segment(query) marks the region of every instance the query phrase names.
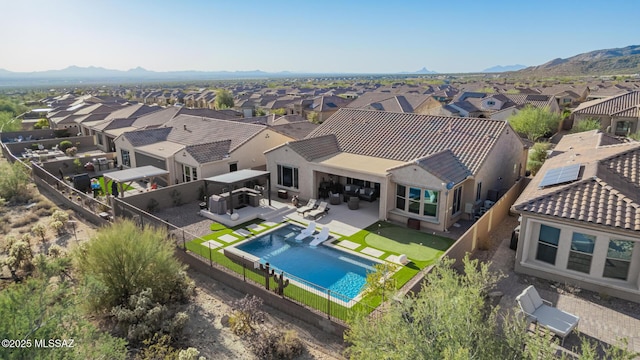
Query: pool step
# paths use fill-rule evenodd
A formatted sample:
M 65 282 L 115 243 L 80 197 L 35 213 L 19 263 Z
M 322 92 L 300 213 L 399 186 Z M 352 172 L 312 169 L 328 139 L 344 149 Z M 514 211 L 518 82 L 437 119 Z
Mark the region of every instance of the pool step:
M 287 250 L 292 246 L 288 244 L 285 244 L 285 245 L 271 252 L 262 258 L 266 260 L 274 256 L 276 256 L 282 253 Z

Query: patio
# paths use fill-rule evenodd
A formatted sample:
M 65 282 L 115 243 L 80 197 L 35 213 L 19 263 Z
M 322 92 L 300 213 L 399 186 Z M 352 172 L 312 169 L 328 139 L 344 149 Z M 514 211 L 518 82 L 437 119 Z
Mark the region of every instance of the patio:
M 346 202 L 342 202 L 337 205 L 328 204 L 329 210 L 325 215 L 315 220 L 318 227 L 328 226 L 332 232 L 346 236 L 350 236 L 378 221 L 379 211 L 379 201 L 367 202 L 369 201 L 360 201 L 358 210 L 350 210 Z M 292 212 L 285 215 L 286 218 L 307 225 L 313 219 L 308 219 L 299 214 L 292 208 Z

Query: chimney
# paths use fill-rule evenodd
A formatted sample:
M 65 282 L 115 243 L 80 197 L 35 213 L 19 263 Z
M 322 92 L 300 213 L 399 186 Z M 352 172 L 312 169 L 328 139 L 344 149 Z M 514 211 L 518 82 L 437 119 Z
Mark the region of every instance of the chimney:
M 185 124 L 183 125 L 185 132 L 187 129 L 187 125 Z

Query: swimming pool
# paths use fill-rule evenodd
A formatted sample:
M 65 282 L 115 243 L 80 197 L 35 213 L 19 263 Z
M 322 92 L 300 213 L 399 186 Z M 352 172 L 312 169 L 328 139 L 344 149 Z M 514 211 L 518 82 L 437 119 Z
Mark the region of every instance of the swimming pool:
M 239 250 L 260 258 L 260 263 L 269 263 L 271 267 L 307 281 L 315 285 L 318 290 L 330 289 L 333 295 L 342 294 L 346 301 L 356 298 L 362 290 L 366 282 L 366 274 L 375 270 L 373 266 L 379 262 L 326 246 L 310 247 L 311 236 L 298 243 L 294 238 L 301 232 L 302 228 L 294 224 L 287 224 L 268 233 L 262 234 L 253 239 L 235 246 Z

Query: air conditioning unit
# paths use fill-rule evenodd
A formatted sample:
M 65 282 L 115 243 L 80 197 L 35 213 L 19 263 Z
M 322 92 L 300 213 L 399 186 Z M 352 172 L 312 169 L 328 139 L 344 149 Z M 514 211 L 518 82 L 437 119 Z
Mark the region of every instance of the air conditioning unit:
M 474 212 L 474 204 L 472 203 L 465 203 L 465 208 L 464 212 L 468 214 L 473 214 Z

